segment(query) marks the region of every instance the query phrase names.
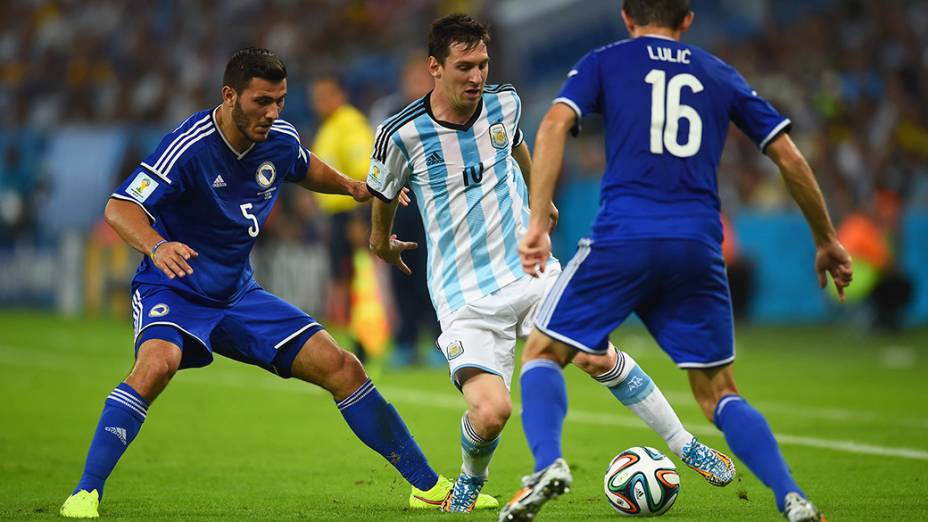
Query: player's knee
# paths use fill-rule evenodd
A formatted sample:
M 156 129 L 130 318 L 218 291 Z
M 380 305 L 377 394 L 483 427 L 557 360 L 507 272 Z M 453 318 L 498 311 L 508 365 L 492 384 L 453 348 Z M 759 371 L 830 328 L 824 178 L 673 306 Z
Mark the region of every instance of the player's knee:
M 522 357 L 523 363 L 534 359 L 545 358 L 555 360 L 554 355 L 551 349 L 552 345 L 551 339 L 547 336 L 535 330 L 529 336 L 524 347 Z
M 181 350 L 174 344 L 154 339 L 144 343 L 140 348 L 138 357 L 132 371 L 126 381 L 131 386 L 148 401 L 152 401 L 167 385 L 176 373 L 181 363 Z
M 499 397 L 493 400 L 482 401 L 472 407 L 468 414 L 472 424 L 482 438 L 489 439 L 495 438 L 503 429 L 511 416 L 512 408 L 511 401 L 507 398 Z
M 348 396 L 356 390 L 367 381 L 368 377 L 361 363 L 355 355 L 344 350 L 339 350 L 339 356 L 335 366 L 329 374 L 329 378 L 323 386 L 338 400 Z

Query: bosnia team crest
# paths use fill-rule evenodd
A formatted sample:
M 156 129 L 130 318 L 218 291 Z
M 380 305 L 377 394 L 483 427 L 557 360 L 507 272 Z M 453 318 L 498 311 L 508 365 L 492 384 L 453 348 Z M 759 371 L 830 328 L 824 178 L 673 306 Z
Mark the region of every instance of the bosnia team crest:
M 455 340 L 450 343 L 447 348 L 447 359 L 450 361 L 463 354 L 464 350 L 461 340 Z
M 273 163 L 265 160 L 258 168 L 256 174 L 256 180 L 261 187 L 266 188 L 272 184 L 276 176 L 276 169 Z
M 489 131 L 491 143 L 496 149 L 504 149 L 509 145 L 509 141 L 504 124 L 500 122 L 490 125 Z
M 161 303 L 156 305 L 151 309 L 149 313 L 149 317 L 160 317 L 164 316 L 168 314 L 170 310 L 167 304 Z

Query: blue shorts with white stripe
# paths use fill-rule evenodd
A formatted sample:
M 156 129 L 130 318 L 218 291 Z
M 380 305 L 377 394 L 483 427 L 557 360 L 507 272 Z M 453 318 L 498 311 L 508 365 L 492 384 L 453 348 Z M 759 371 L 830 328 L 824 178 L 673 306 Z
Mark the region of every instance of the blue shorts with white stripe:
M 608 336 L 633 312 L 637 314 L 662 348 L 680 368 L 719 366 L 734 361 L 733 323 L 726 271 L 720 248 L 698 240 L 682 239 L 633 239 L 601 244 L 586 240 L 581 241 L 576 255 L 565 268 L 540 308 L 535 327 L 554 338 L 585 352 L 604 353 L 608 348 Z
M 293 361 L 308 338 L 324 328 L 309 315 L 256 285 L 230 306 L 207 305 L 185 296 L 171 288 L 152 285 L 135 285 L 132 290 L 132 299 L 136 352 L 146 340 L 160 339 L 179 345 L 183 352 L 181 368 L 200 367 L 210 364 L 214 353 L 264 368 L 282 377 L 290 377 Z

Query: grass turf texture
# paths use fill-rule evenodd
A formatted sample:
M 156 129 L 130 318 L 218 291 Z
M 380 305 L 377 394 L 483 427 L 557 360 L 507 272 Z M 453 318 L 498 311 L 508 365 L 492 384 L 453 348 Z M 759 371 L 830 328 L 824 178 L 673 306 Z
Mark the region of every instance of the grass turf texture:
M 407 510 L 408 486 L 390 466 L 354 438 L 328 395 L 303 382 L 282 380 L 259 369 L 218 357 L 208 368 L 180 372 L 151 410 L 147 422 L 109 480 L 100 514 L 107 519 L 296 519 L 352 521 L 448 520 L 448 515 Z M 742 392 L 769 418 L 798 481 L 832 520 L 924 520 L 928 513 L 928 409 L 924 376 L 928 367 L 928 330 L 912 331 L 896 337 L 870 337 L 841 328 L 746 328 L 739 328 L 737 375 Z M 64 319 L 41 314 L 4 312 L 0 320 L 0 519 L 51 519 L 76 482 L 105 396 L 126 374 L 131 364 L 130 329 L 125 323 Z M 616 520 L 602 494 L 602 474 L 611 457 L 628 446 L 649 445 L 666 452 L 665 445 L 601 387 L 573 368 L 566 371 L 571 406 L 563 444 L 576 481 L 572 492 L 542 509 L 541 520 Z M 465 406 L 442 369 L 384 373 L 375 383 L 400 411 L 437 471 L 455 477 L 460 463 L 458 421 Z M 665 519 L 781 521 L 769 492 L 739 462 L 740 480 L 725 489 L 712 488 L 673 457 L 683 479 L 680 497 Z M 723 438 L 703 418 L 690 397 L 686 380 L 639 327 L 621 329 L 613 339 L 633 355 L 664 391 L 690 430 L 712 445 L 727 450 Z M 486 491 L 506 501 L 532 466 L 516 407 L 492 466 Z M 907 448 L 909 457 L 873 455 L 888 449 Z M 476 512 L 468 520 L 496 520 L 496 512 Z

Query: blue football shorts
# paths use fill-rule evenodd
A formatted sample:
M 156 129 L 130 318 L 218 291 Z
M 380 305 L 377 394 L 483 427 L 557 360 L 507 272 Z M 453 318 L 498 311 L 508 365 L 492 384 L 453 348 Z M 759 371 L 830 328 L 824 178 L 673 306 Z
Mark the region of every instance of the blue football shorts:
M 730 297 L 724 261 L 720 249 L 697 240 L 677 239 L 634 239 L 606 244 L 595 244 L 586 238 L 580 242 L 578 250 L 545 299 L 536 318 L 536 327 L 553 338 L 585 352 L 600 354 L 608 350 L 608 337 L 632 312 L 636 313 L 664 351 L 680 368 L 698 368 L 719 366 L 734 361 L 733 324 Z
M 202 367 L 211 363 L 214 353 L 263 368 L 285 378 L 290 377 L 293 360 L 308 339 L 323 327 L 309 315 L 257 285 L 246 293 L 234 304 L 223 306 L 207 305 L 166 287 L 150 285 L 133 285 L 132 300 L 136 355 L 141 344 L 150 339 L 166 340 L 179 346 L 183 352 L 180 368 Z

